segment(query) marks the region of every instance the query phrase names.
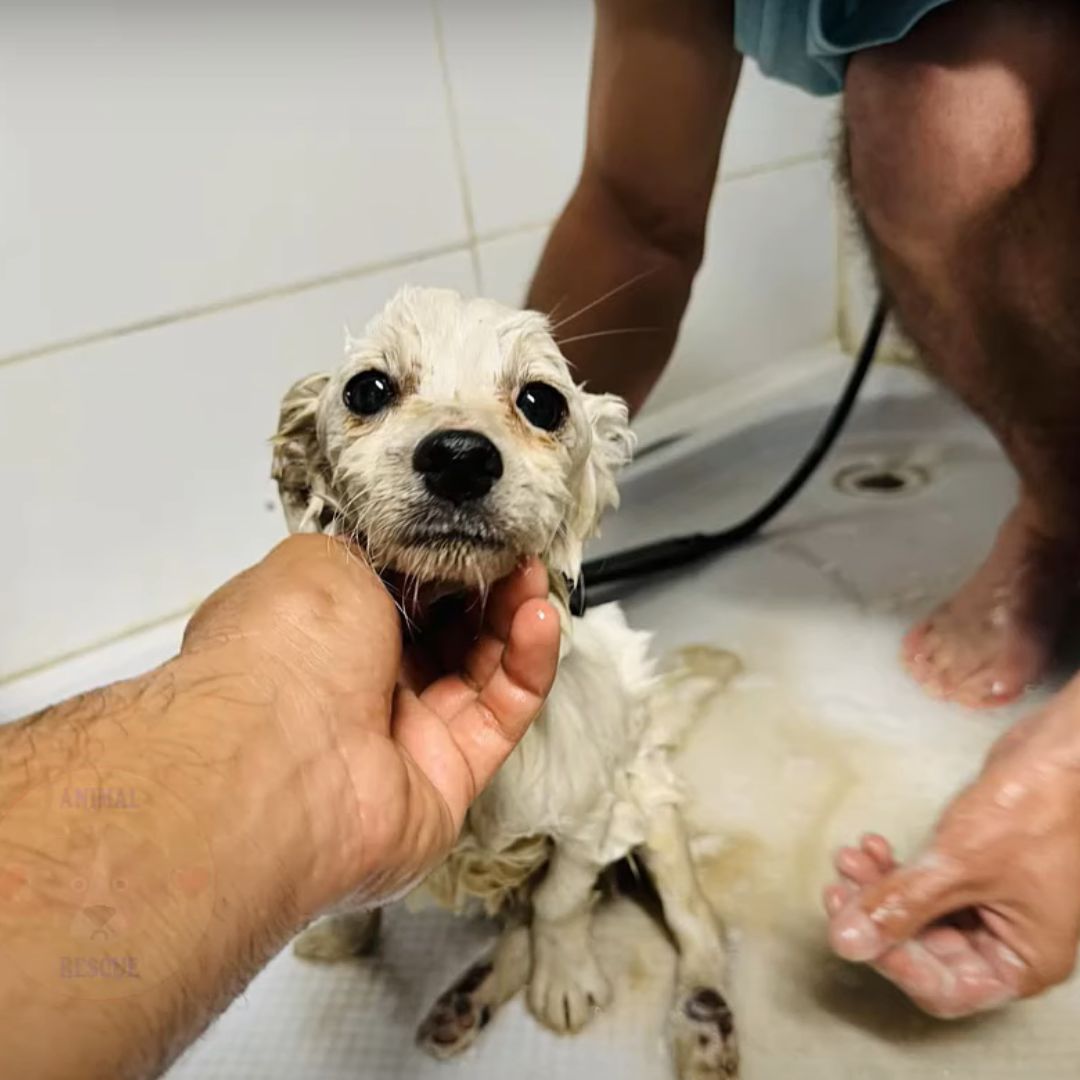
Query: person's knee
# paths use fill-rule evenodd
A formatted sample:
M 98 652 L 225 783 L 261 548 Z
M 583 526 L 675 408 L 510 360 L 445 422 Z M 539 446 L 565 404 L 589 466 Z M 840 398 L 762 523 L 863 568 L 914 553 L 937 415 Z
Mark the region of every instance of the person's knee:
M 1036 106 L 1022 78 L 1002 61 L 954 67 L 913 59 L 886 47 L 855 56 L 849 67 L 845 93 L 848 178 L 854 203 L 875 241 L 902 257 L 936 257 L 963 243 L 969 226 L 986 220 L 1028 181 L 1037 165 Z

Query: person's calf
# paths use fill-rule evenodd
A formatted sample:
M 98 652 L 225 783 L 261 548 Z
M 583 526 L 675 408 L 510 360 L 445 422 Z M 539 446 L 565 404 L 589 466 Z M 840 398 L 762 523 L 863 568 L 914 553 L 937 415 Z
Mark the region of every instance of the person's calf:
M 911 671 L 935 694 L 970 705 L 994 704 L 1014 697 L 1041 675 L 1071 607 L 1080 545 L 1080 466 L 1073 429 L 1080 420 L 1080 323 L 1070 301 L 1080 277 L 1080 209 L 1071 193 L 1080 161 L 1080 147 L 1065 131 L 1080 104 L 1080 84 L 1070 60 L 1080 46 L 1080 19 L 1070 6 L 1050 2 L 1035 11 L 1023 4 L 958 1 L 927 17 L 905 41 L 858 55 L 851 63 L 846 91 L 846 163 L 851 194 L 894 313 L 936 374 L 992 427 L 1021 475 L 1023 494 L 985 562 L 962 589 L 907 637 L 903 656 Z

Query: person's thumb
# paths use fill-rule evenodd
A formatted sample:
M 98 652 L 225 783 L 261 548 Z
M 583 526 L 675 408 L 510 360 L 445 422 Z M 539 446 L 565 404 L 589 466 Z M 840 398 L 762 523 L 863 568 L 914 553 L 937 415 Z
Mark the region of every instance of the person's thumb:
M 896 945 L 911 938 L 928 925 L 949 914 L 970 906 L 973 901 L 970 880 L 959 860 L 930 850 L 908 866 L 897 869 L 878 882 L 858 891 L 830 921 L 829 938 L 832 949 L 844 959 L 863 962 L 874 960 Z

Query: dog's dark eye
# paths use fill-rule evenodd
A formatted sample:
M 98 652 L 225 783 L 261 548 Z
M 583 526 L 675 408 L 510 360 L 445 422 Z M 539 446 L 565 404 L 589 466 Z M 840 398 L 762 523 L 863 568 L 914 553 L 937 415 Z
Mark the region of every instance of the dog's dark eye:
M 343 402 L 352 413 L 362 416 L 371 416 L 385 409 L 396 397 L 396 388 L 392 379 L 384 372 L 377 370 L 367 370 L 351 377 L 346 383 L 343 392 Z
M 555 431 L 561 427 L 567 415 L 567 401 L 561 393 L 549 385 L 541 382 L 530 382 L 521 389 L 516 402 L 517 406 L 528 421 L 536 427 L 546 431 Z

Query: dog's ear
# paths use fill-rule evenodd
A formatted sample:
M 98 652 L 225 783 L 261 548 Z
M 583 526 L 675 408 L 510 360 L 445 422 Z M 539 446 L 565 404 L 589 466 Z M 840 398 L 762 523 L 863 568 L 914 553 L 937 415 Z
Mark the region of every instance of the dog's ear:
M 329 489 L 330 468 L 319 444 L 316 425 L 318 406 L 322 392 L 329 381 L 329 374 L 316 374 L 301 379 L 288 390 L 282 401 L 277 433 L 273 438 L 272 477 L 277 483 L 288 526 L 291 532 L 322 532 L 332 520 L 334 505 Z
M 619 497 L 616 482 L 616 472 L 631 459 L 635 438 L 629 427 L 628 409 L 624 400 L 616 395 L 583 393 L 585 411 L 591 431 L 591 446 L 577 482 L 576 499 L 550 547 L 547 557 L 548 566 L 573 581 L 578 579 L 585 542 L 597 533 L 601 517 L 605 511 L 618 505 Z

